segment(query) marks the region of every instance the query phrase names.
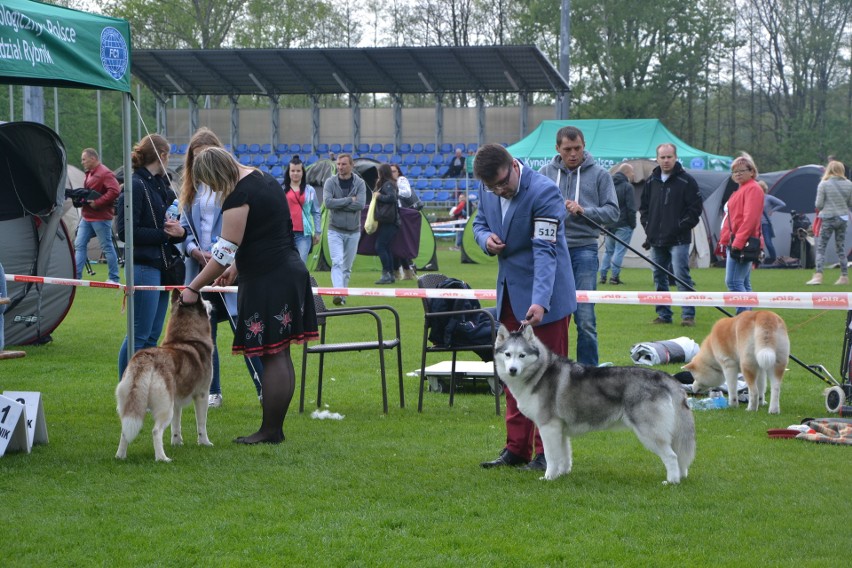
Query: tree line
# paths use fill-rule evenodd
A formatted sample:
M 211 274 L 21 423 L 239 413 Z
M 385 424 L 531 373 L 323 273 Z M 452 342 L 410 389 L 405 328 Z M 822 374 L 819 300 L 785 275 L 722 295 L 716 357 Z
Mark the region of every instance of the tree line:
M 571 0 L 570 118 L 658 118 L 689 144 L 720 155 L 749 152 L 764 172 L 824 161 L 830 154 L 852 163 L 852 2 L 846 0 L 657 0 Z M 163 49 L 248 48 L 307 48 L 371 46 L 447 46 L 536 44 L 558 68 L 561 0 L 365 0 L 105 0 L 98 5 L 101 13 L 129 20 L 134 47 Z M 90 119 L 78 116 L 91 111 L 95 95 L 79 91 L 63 92 L 60 103 L 62 134 L 71 153 L 91 144 L 92 128 L 77 129 Z M 104 125 L 109 151 L 120 162 L 120 125 L 117 119 Z M 519 104 L 515 94 L 490 94 L 485 101 L 494 106 Z M 406 106 L 432 106 L 427 94 L 404 96 Z M 445 104 L 467 106 L 474 93 L 454 94 Z M 281 106 L 309 105 L 307 97 L 282 97 Z M 55 0 L 57 4 L 92 10 L 87 0 Z M 321 101 L 328 106 L 346 106 L 346 97 L 326 96 Z M 539 92 L 532 104 L 554 105 L 553 95 Z M 242 98 L 241 107 L 266 106 L 266 100 Z M 152 128 L 154 104 L 151 96 L 143 111 Z M 114 97 L 103 96 L 104 109 L 118 104 Z M 0 91 L 0 105 L 8 105 L 8 90 Z M 373 104 L 391 104 L 379 96 Z

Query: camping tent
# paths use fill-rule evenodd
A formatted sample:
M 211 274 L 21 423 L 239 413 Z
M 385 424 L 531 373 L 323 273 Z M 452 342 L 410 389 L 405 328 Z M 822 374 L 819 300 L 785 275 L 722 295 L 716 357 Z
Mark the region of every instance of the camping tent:
M 732 161 L 731 157 L 712 154 L 689 146 L 670 131 L 657 119 L 589 119 L 585 120 L 545 120 L 525 138 L 508 147 L 509 153 L 537 170 L 550 161 L 555 154 L 556 132 L 564 126 L 575 126 L 583 132 L 586 147 L 598 164 L 608 169 L 622 161 L 640 158 L 656 158 L 656 146 L 664 142 L 673 143 L 677 148 L 679 158 L 684 167 L 689 169 L 727 171 Z
M 435 236 L 427 219 L 422 212 L 416 212 L 411 209 L 404 212 L 413 216 L 419 215 L 420 227 L 418 254 L 413 258 L 414 265 L 420 270 L 438 270 Z M 331 266 L 331 260 L 327 242 L 327 210 L 323 206 L 322 225 L 322 239 L 319 245 L 313 249 L 308 261 L 308 268 L 313 271 L 329 271 Z M 318 161 L 307 169 L 306 175 L 308 183 L 315 187 L 319 199 L 322 200 L 322 188 L 326 179 L 336 174 L 336 167 L 333 161 L 325 159 Z M 371 159 L 359 158 L 354 161 L 354 169 L 357 174 L 364 179 L 368 189 L 373 187 L 378 177 L 377 169 L 379 162 Z M 360 250 L 353 266 L 354 271 L 381 270 L 380 262 L 377 256 L 362 254 Z M 366 236 L 362 233 L 362 240 Z
M 130 168 L 130 39 L 129 24 L 125 21 L 26 0 L 4 0 L 2 19 L 6 49 L 0 63 L 0 83 L 9 84 L 100 89 L 123 92 L 124 145 L 125 167 Z M 25 273 L 37 276 L 55 276 L 49 240 L 70 242 L 67 235 L 58 235 L 62 203 L 59 197 L 64 188 L 65 162 L 64 149 L 59 166 L 55 164 L 61 143 L 55 135 L 44 127 L 26 127 L 27 132 L 39 132 L 38 136 L 44 141 L 24 159 L 4 160 L 0 167 L 7 170 L 3 184 L 8 179 L 14 195 L 22 202 L 20 236 L 26 232 L 27 216 L 36 226 L 41 225 L 38 236 L 39 242 L 38 258 L 32 260 L 32 270 Z M 33 294 L 37 304 L 44 307 L 53 286 L 13 284 L 9 286 L 10 299 Z M 49 197 L 42 191 L 27 191 L 35 183 L 51 189 Z M 128 326 L 132 325 L 134 315 L 132 302 L 128 302 Z M 40 322 L 43 330 L 42 314 L 36 312 L 26 318 Z M 6 337 L 14 333 L 14 323 L 6 320 Z M 132 261 L 128 261 L 127 284 L 132 285 Z M 132 217 L 128 198 L 125 214 L 128 221 Z M 16 157 L 15 153 L 7 153 L 7 143 L 1 155 Z M 132 250 L 132 239 L 128 239 L 128 250 Z M 15 133 L 15 137 L 36 135 Z M 57 199 L 47 205 L 46 199 Z M 15 273 L 6 267 L 7 274 Z

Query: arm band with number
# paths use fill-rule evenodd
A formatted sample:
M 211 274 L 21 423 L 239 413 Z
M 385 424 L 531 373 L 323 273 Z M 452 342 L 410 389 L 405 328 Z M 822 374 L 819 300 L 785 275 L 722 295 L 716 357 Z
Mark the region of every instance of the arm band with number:
M 559 222 L 557 218 L 535 217 L 533 224 L 533 239 L 539 239 L 550 242 L 556 242 L 557 231 Z
M 218 263 L 224 266 L 228 266 L 234 262 L 235 255 L 239 247 L 239 246 L 220 237 L 214 244 L 211 251 L 212 258 Z

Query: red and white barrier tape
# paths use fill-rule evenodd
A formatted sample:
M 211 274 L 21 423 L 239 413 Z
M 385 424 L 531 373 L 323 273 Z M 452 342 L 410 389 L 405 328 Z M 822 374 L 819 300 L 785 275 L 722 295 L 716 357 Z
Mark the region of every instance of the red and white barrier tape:
M 641 305 L 666 305 L 681 306 L 778 308 L 797 309 L 852 310 L 852 293 L 840 292 L 815 292 L 811 293 L 789 292 L 679 292 L 584 291 L 577 291 L 577 301 L 583 303 Z M 496 290 L 489 289 L 351 288 L 316 287 L 314 293 L 325 296 L 408 298 L 438 298 L 496 300 Z M 92 281 L 6 274 L 6 280 L 13 282 L 120 289 L 125 289 L 124 285 Z M 147 291 L 179 289 L 183 286 L 135 286 L 136 290 Z M 209 287 L 202 288 L 206 292 L 236 293 L 237 287 Z

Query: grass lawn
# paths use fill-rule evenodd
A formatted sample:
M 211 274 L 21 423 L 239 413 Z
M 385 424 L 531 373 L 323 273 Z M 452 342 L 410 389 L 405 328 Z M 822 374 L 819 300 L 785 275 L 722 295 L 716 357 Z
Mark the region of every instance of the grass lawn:
M 111 290 L 79 288 L 71 311 L 48 345 L 24 348 L 27 358 L 0 362 L 0 390 L 42 391 L 50 440 L 28 455 L 10 454 L 0 458 L 0 506 L 3 510 L 2 566 L 208 566 L 212 565 L 361 566 L 841 566 L 848 560 L 850 538 L 843 515 L 852 467 L 850 448 L 768 438 L 765 430 L 799 423 L 803 418 L 825 416 L 823 383 L 791 361 L 782 391 L 780 416 L 746 412 L 744 408 L 696 412 L 697 454 L 688 479 L 678 486 L 663 486 L 665 467 L 628 432 L 602 432 L 575 439 L 573 473 L 552 482 L 540 481 L 538 473 L 481 469 L 478 462 L 495 457 L 505 442 L 505 426 L 488 391 L 460 393 L 451 409 L 444 393 L 426 393 L 423 414 L 417 413 L 417 379 L 405 378 L 405 409 L 399 409 L 395 377 L 389 372 L 389 415 L 382 414 L 377 352 L 327 356 L 323 395 L 324 406 L 346 416 L 342 421 L 311 419 L 316 399 L 316 358 L 310 359 L 305 414 L 298 414 L 298 388 L 285 424 L 286 442 L 278 446 L 242 447 L 230 441 L 257 429 L 261 408 L 241 358 L 229 355 L 229 331 L 221 325 L 223 406 L 208 413 L 212 449 L 195 445 L 193 410 L 184 410 L 184 447 L 165 447 L 172 464 L 154 463 L 149 417 L 123 463 L 114 458 L 120 431 L 114 400 L 118 350 L 125 333 L 120 294 Z M 687 335 L 700 341 L 722 314 L 713 308 L 698 308 L 695 329 L 648 324 L 656 316 L 652 307 L 598 305 L 597 313 L 601 360 L 627 366 L 632 344 Z M 845 311 L 778 310 L 789 327 L 793 354 L 808 363 L 822 363 L 838 377 Z M 419 367 L 422 309 L 419 299 L 389 301 L 402 313 L 404 369 Z M 493 288 L 496 268 L 462 263 L 440 240 L 440 271 L 466 280 L 475 288 Z M 810 270 L 758 270 L 752 276 L 755 291 L 805 291 Z M 369 321 L 332 320 L 329 334 L 342 340 L 359 337 Z M 698 290 L 724 290 L 723 269 L 693 270 Z M 624 269 L 625 290 L 652 290 L 650 269 Z M 354 273 L 352 287 L 371 287 L 379 272 Z M 316 273 L 320 285 L 330 285 L 330 273 Z M 348 305 L 374 304 L 370 298 L 352 298 Z M 293 349 L 298 374 L 302 349 Z

